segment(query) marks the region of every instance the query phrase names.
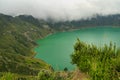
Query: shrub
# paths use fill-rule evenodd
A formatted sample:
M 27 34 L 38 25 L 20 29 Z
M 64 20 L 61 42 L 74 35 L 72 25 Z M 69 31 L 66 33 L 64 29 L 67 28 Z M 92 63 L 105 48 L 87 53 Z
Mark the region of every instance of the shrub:
M 4 74 L 3 75 L 0 79 L 1 80 L 16 80 L 16 76 L 13 74 L 9 72 Z
M 111 42 L 109 46 L 105 45 L 103 46 L 105 47 L 97 47 L 94 45 L 89 45 L 82 42 L 78 39 L 77 42 L 74 47 L 74 52 L 71 56 L 72 60 L 72 64 L 76 64 L 77 66 L 81 71 L 86 73 L 90 75 L 92 80 L 118 80 L 119 77 L 117 73 L 118 73 L 118 70 L 120 70 L 119 64 L 115 62 L 118 62 L 118 59 L 120 60 L 118 57 L 117 59 L 117 56 L 119 53 L 116 48 L 116 45 L 113 45 Z

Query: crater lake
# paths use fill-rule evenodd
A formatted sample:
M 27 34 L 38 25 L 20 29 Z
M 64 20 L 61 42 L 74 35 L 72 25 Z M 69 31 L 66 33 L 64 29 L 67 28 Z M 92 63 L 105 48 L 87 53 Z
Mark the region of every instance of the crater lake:
M 120 28 L 119 28 L 112 26 L 100 26 L 98 27 L 88 28 L 84 28 L 77 30 L 72 31 L 60 32 L 50 35 L 42 39 L 36 41 L 39 46 L 38 46 L 34 49 L 36 53 L 37 53 L 35 57 L 38 58 L 39 58 L 43 60 L 49 64 L 56 70 L 64 70 L 64 68 L 68 68 L 68 70 L 71 70 L 75 69 L 74 65 L 71 64 L 71 60 L 70 56 L 74 51 L 74 45 L 76 42 L 78 37 L 81 41 L 82 41 L 89 44 L 94 44 L 99 47 L 101 47 L 105 44 L 109 45 L 110 42 L 115 43 L 117 47 L 120 47 Z

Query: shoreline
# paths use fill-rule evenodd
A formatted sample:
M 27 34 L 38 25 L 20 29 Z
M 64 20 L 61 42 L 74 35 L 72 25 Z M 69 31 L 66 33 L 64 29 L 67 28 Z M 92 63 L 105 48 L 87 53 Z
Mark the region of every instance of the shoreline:
M 85 27 L 81 27 L 73 29 L 66 30 L 62 31 L 57 31 L 49 33 L 45 36 L 41 38 L 39 38 L 34 41 L 37 45 L 32 48 L 32 51 L 36 54 L 32 54 L 35 55 L 32 57 L 36 58 L 35 57 L 37 53 L 37 51 L 36 53 L 34 49 L 40 45 L 37 43 L 37 40 L 41 40 L 51 35 L 58 33 L 64 32 L 68 32 L 75 31 L 83 29 L 95 28 L 99 27 L 103 28 L 101 27 L 109 27 L 116 28 L 120 28 L 120 26 L 111 26 L 107 25 L 105 26 L 95 26 Z
M 94 29 L 98 28 L 99 29 L 104 28 L 108 29 L 106 28 L 120 28 L 120 27 L 114 26 L 94 26 L 92 27 L 83 27 L 76 29 L 72 29 L 64 31 L 60 31 L 53 33 L 51 33 L 44 37 L 45 38 L 49 36 L 57 33 L 68 32 L 80 30 L 84 29 L 82 30 L 86 29 L 89 29 L 94 28 L 92 29 L 96 28 Z M 35 53 L 34 58 L 39 59 L 40 59 L 42 58 L 38 57 L 36 56 L 38 55 L 41 55 L 41 51 L 40 50 L 40 54 L 39 53 L 38 51 L 38 54 L 35 50 L 36 47 L 34 47 L 34 51 Z M 55 66 L 51 66 L 53 65 L 45 61 L 45 59 L 42 59 L 43 61 L 50 65 L 53 69 L 54 67 Z M 38 47 L 42 45 L 38 44 Z M 64 70 L 62 69 L 58 70 L 60 71 Z M 71 69 L 68 70 L 71 71 Z M 41 40 L 40 38 L 39 40 Z M 47 58 L 49 58 L 48 56 Z M 42 39 L 43 39 L 43 38 L 42 37 Z M 59 62 L 58 61 L 58 63 L 59 63 Z M 74 69 L 75 69 L 75 68 L 74 67 Z M 55 69 L 55 71 L 56 71 L 56 70 Z

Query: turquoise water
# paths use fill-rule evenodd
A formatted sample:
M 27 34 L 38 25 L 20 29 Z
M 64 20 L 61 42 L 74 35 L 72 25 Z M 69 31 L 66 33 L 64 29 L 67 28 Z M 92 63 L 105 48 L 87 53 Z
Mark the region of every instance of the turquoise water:
M 120 45 L 120 28 L 115 28 L 106 26 L 106 27 L 89 28 L 77 30 L 73 31 L 63 32 L 58 33 L 48 36 L 47 37 L 43 39 L 37 40 L 37 44 L 38 42 L 39 46 L 35 48 L 35 50 L 37 53 L 36 58 L 39 58 L 45 61 L 49 64 L 51 64 L 54 69 L 57 70 L 62 70 L 66 67 L 70 70 L 74 69 L 75 67 L 75 66 L 71 64 L 71 61 L 70 56 L 74 51 L 73 47 L 78 37 L 82 41 L 90 44 L 94 44 L 98 46 L 103 46 L 105 44 L 109 44 L 112 40 L 112 42 L 117 44 L 118 48 Z

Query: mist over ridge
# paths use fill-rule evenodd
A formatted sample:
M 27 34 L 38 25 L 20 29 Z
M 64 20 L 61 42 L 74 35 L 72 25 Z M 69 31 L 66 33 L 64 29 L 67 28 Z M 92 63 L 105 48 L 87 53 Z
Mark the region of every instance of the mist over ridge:
M 97 14 L 103 15 L 118 14 L 120 13 L 120 0 L 104 0 L 106 1 L 102 0 L 0 0 L 0 13 L 6 14 L 14 16 L 26 14 L 27 15 L 31 15 L 37 18 L 46 20 L 51 19 L 55 21 L 67 21 L 78 20 L 84 18 L 88 18 Z

